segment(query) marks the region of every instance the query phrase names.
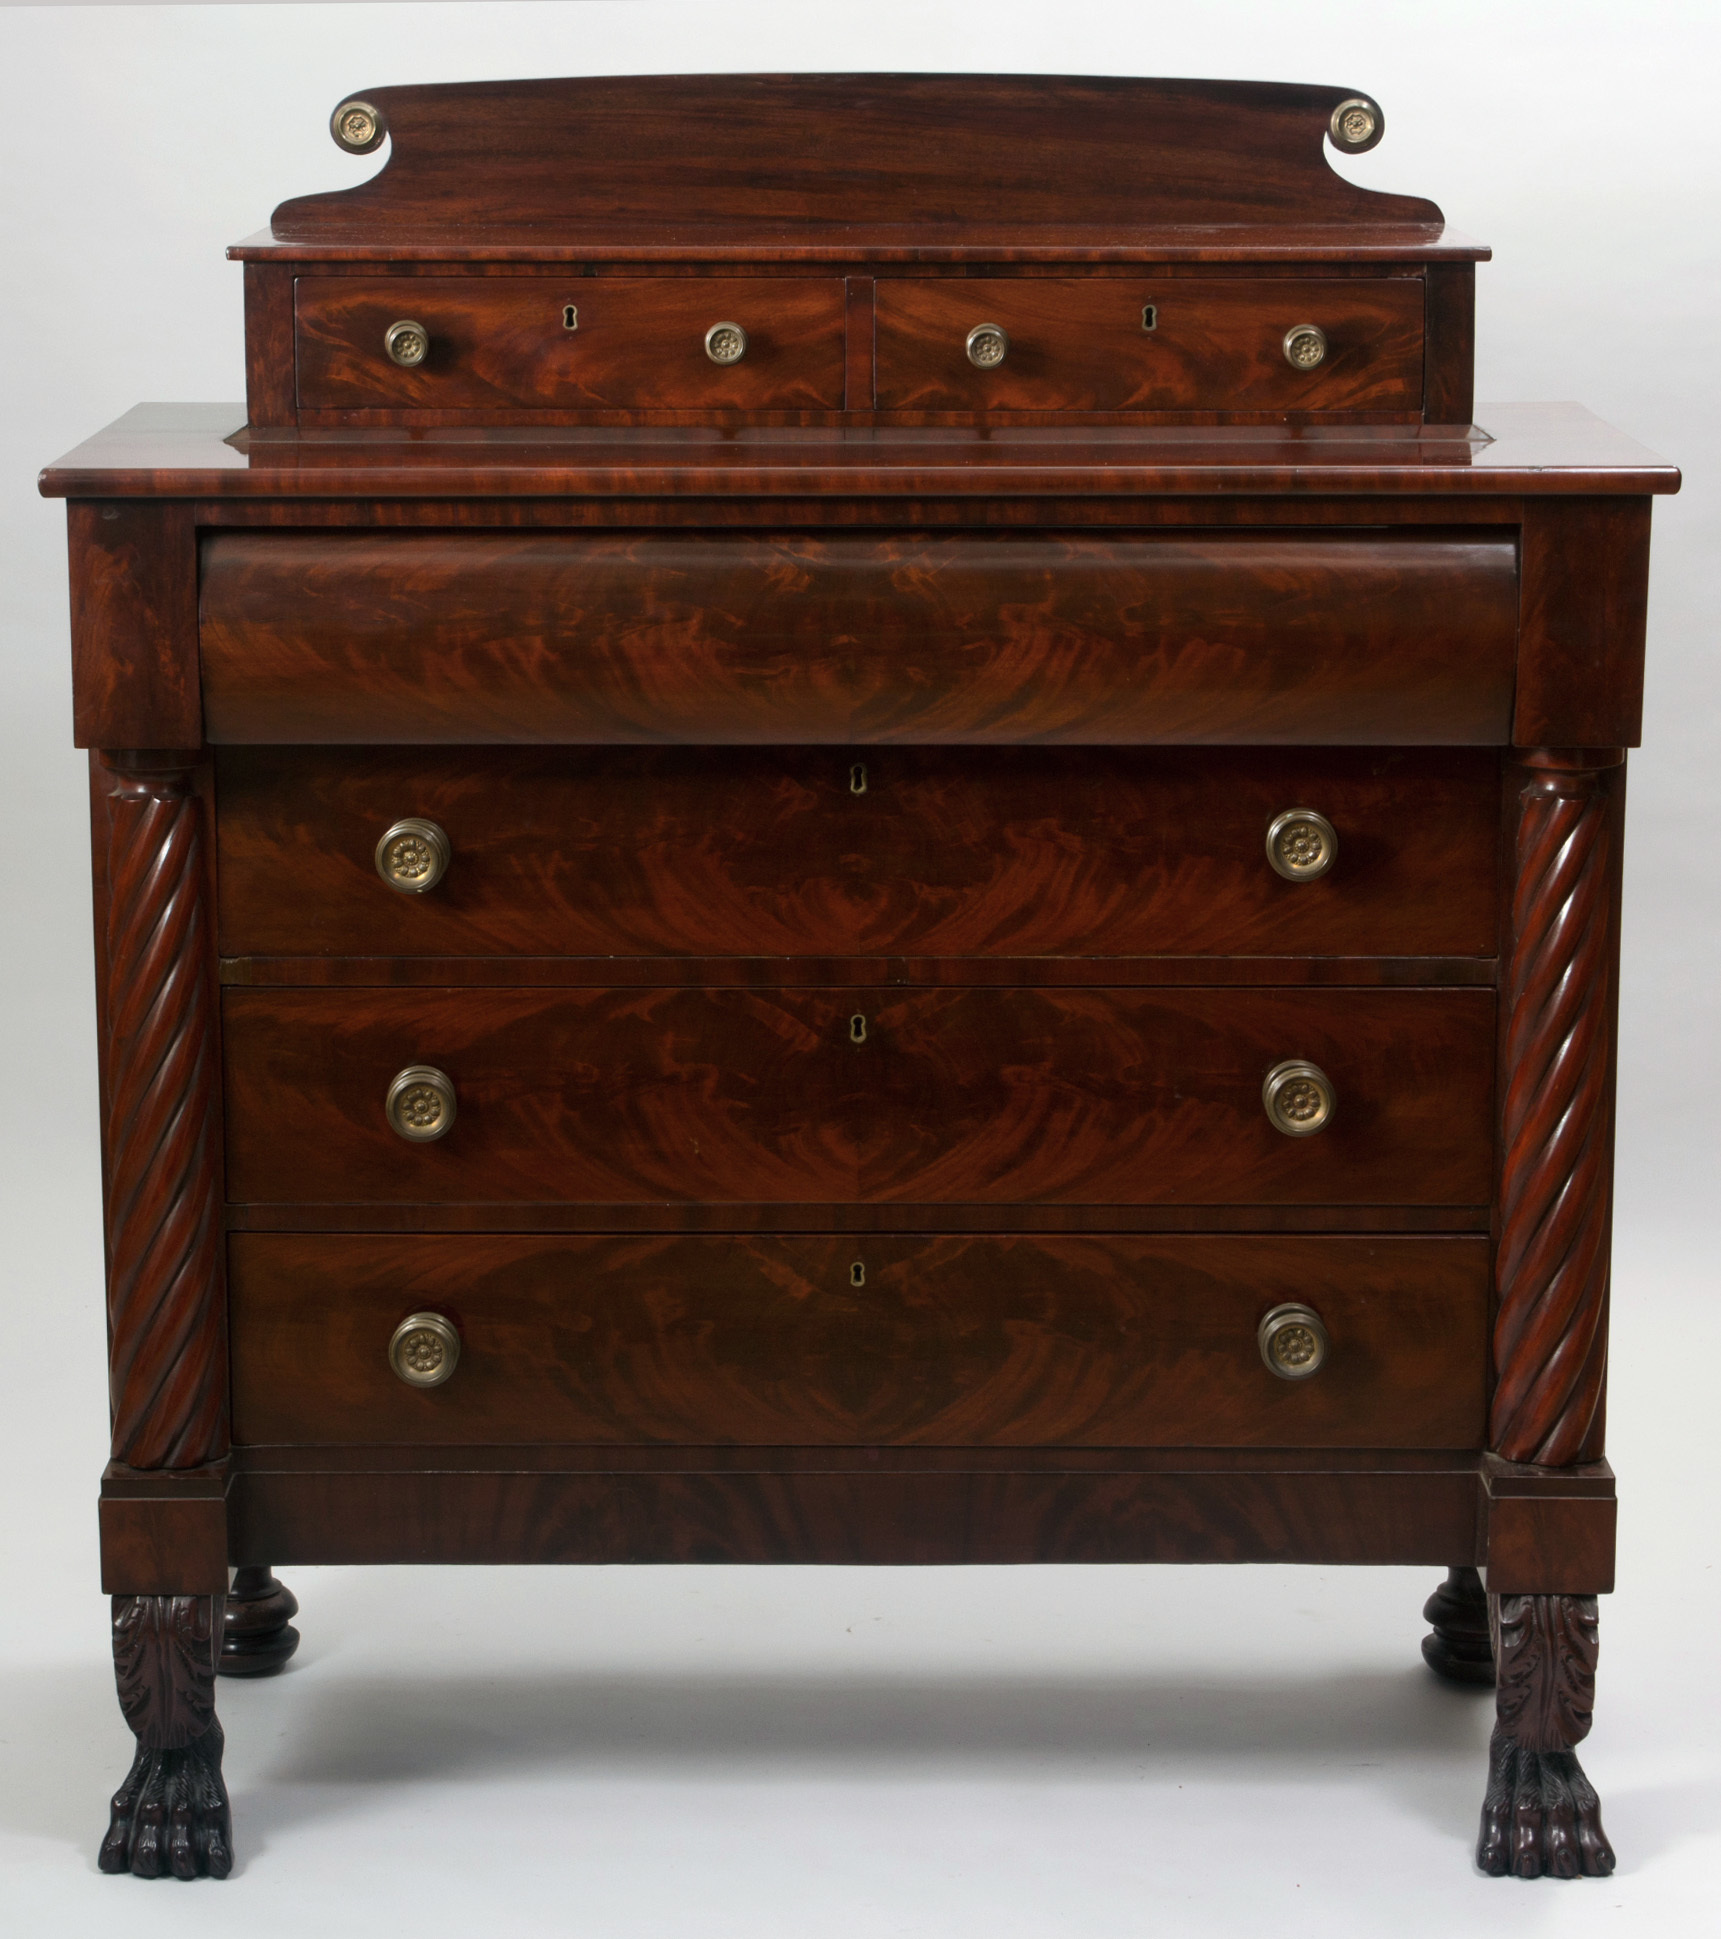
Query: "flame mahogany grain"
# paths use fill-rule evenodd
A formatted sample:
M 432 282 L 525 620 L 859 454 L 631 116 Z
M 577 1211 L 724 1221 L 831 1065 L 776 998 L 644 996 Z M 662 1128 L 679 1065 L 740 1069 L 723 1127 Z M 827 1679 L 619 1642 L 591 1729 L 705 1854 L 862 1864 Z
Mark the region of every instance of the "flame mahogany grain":
M 1479 1447 L 1483 1423 L 1489 1249 L 1485 1238 L 1027 1237 L 346 1237 L 255 1234 L 231 1239 L 236 1437 L 243 1443 L 499 1444 L 548 1436 L 570 1442 L 1009 1446 Z M 1278 1380 L 1262 1364 L 1254 1335 L 1261 1315 L 1283 1297 L 1311 1300 L 1333 1336 L 1332 1361 L 1308 1382 Z M 391 1330 L 412 1307 L 432 1307 L 456 1322 L 463 1346 L 454 1378 L 431 1392 L 407 1389 L 385 1364 Z
M 296 287 L 296 362 L 299 405 L 312 408 L 569 409 L 840 409 L 844 401 L 844 286 L 840 279 L 738 277 L 702 279 L 549 277 L 368 279 L 299 277 Z M 407 315 L 427 328 L 431 351 L 423 364 L 407 370 L 392 363 L 382 348 L 388 326 Z M 704 333 L 719 320 L 739 323 L 749 334 L 742 361 L 719 367 L 704 352 Z M 561 313 L 568 302 L 578 309 L 577 330 L 565 330 Z
M 1509 730 L 1518 599 L 1515 547 L 1496 537 L 1321 534 L 794 536 L 219 533 L 202 544 L 201 644 L 207 731 L 212 742 L 938 742 L 1122 744 L 1149 742 L 1502 743 Z
M 1420 414 L 1423 383 L 1424 293 L 1420 278 L 1226 280 L 1089 278 L 1078 279 L 972 278 L 954 282 L 882 277 L 877 284 L 877 404 L 882 410 L 1163 412 L 1362 411 Z M 1306 321 L 1320 325 L 1330 339 L 1327 358 L 1313 373 L 1292 369 L 1281 348 L 1287 330 Z M 994 369 L 979 370 L 966 358 L 966 333 L 981 322 L 998 323 L 1010 337 L 1007 358 Z M 1155 305 L 1156 328 L 1143 329 L 1143 308 Z
M 229 1197 L 241 1202 L 512 1200 L 1055 1203 L 1481 1203 L 1490 1196 L 1494 1002 L 1490 991 L 1036 990 L 294 990 L 225 990 Z M 1270 1126 L 1259 1098 L 1266 1070 L 1287 1056 L 1309 1057 L 1330 1075 L 1340 1102 L 1330 1127 L 1311 1139 L 1288 1139 Z M 386 1126 L 382 1102 L 393 1074 L 413 1062 L 442 1067 L 459 1092 L 459 1120 L 441 1141 L 409 1147 Z M 866 1017 L 866 1042 L 851 1042 L 853 1016 Z
M 1650 495 L 1679 489 L 1676 470 L 1574 406 L 1472 405 L 1475 261 L 1432 203 L 1355 186 L 1325 156 L 1341 87 L 1109 79 L 918 76 L 619 77 L 374 90 L 388 152 L 244 245 L 248 405 L 141 406 L 42 474 L 69 503 L 75 737 L 96 750 L 94 859 L 115 1442 L 100 1500 L 120 1691 L 140 1751 L 115 1804 L 103 1869 L 219 1875 L 231 1860 L 211 1678 L 233 1564 L 232 1668 L 278 1664 L 292 1645 L 280 1562 L 1404 1562 L 1487 1573 L 1501 1692 L 1479 1856 L 1487 1872 L 1605 1874 L 1613 1859 L 1573 1746 L 1589 1726 L 1597 1595 L 1613 1585 L 1616 1502 L 1603 1431 L 1624 749 L 1640 730 Z M 432 1300 L 464 1329 L 467 1357 L 448 1389 L 411 1393 L 383 1370 L 388 1332 Z M 430 897 L 392 895 L 370 865 L 380 830 L 409 813 L 446 823 L 455 863 Z M 1309 1385 L 1275 1382 L 1253 1347 L 1266 1306 L 1300 1296 L 1326 1316 L 1334 1359 Z M 407 1147 L 384 1124 L 387 1082 L 422 1060 L 446 1067 L 461 1099 L 450 1138 Z M 1335 1079 L 1338 1113 L 1313 1140 L 1281 1138 L 1259 1102 L 1266 1067 L 1294 1055 Z M 1339 868 L 1301 888 L 1266 869 L 1265 823 L 1293 805 L 1339 825 Z M 1486 1670 L 1468 1574 L 1435 1654 Z M 429 366 L 399 373 L 378 339 L 402 315 L 429 325 Z M 1302 321 L 1327 329 L 1328 360 L 1298 376 L 1277 346 Z M 718 319 L 750 331 L 748 358 L 721 372 L 699 345 Z M 999 369 L 974 372 L 961 340 L 981 320 L 1013 337 Z
M 908 749 L 223 749 L 218 762 L 224 956 L 704 956 L 1143 957 L 1302 952 L 1318 958 L 1493 954 L 1497 932 L 1498 758 L 1489 751 Z M 435 891 L 410 897 L 388 889 L 373 866 L 376 840 L 401 815 L 429 816 L 449 834 L 454 861 Z M 1275 815 L 1292 806 L 1319 808 L 1340 831 L 1339 863 L 1316 883 L 1288 884 L 1268 866 L 1263 837 Z

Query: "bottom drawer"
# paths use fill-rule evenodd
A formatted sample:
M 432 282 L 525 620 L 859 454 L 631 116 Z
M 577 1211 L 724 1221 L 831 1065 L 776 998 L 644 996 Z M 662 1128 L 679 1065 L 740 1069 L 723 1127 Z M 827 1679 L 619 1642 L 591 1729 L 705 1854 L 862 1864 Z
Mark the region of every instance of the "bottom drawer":
M 1490 1245 L 1482 1237 L 1256 1236 L 643 1237 L 251 1235 L 229 1241 L 234 1438 L 239 1444 L 626 1444 L 1470 1448 L 1482 1445 Z M 1256 1330 L 1271 1308 L 1294 1301 L 1314 1309 L 1329 1335 L 1327 1360 L 1310 1378 L 1285 1380 L 1264 1365 Z M 390 1369 L 390 1340 L 406 1315 L 437 1312 L 459 1335 L 455 1372 L 434 1388 L 410 1387 Z

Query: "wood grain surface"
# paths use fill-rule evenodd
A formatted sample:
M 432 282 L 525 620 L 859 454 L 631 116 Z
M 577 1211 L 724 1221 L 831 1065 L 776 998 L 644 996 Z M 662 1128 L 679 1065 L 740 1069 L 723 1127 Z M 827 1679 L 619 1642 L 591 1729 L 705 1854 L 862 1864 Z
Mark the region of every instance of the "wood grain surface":
M 804 1445 L 1479 1447 L 1484 1416 L 1489 1250 L 1486 1239 L 1022 1237 L 586 1238 L 236 1235 L 230 1240 L 236 1435 L 244 1443 L 665 1442 Z M 1286 1298 L 1311 1302 L 1330 1330 L 1333 1357 L 1312 1379 L 1289 1383 L 1266 1370 L 1255 1342 L 1260 1317 Z M 460 1363 L 443 1388 L 411 1390 L 388 1369 L 385 1349 L 398 1321 L 423 1308 L 452 1319 L 461 1337 Z
M 980 255 L 1041 242 L 1117 252 L 1153 236 L 1222 255 L 1312 230 L 1297 241 L 1333 252 L 1486 254 L 1474 244 L 1442 239 L 1442 214 L 1430 201 L 1357 187 L 1330 166 L 1323 147 L 1330 115 L 1349 87 L 1045 75 L 723 75 L 525 80 L 378 88 L 364 95 L 383 115 L 391 145 L 387 166 L 356 188 L 284 202 L 272 218 L 273 237 L 299 245 L 363 245 L 366 255 L 511 242 L 530 248 L 611 246 L 635 256 L 766 248 L 777 255 L 825 246 L 854 255 L 890 248 L 912 257 L 940 244 Z
M 74 745 L 100 749 L 195 749 L 203 739 L 197 636 L 196 533 L 189 506 L 180 503 L 140 504 L 77 502 L 66 508 L 70 580 Z
M 111 751 L 105 756 L 108 790 L 96 831 L 105 913 L 102 1037 L 109 1383 L 113 1459 L 135 1468 L 193 1469 L 220 1458 L 227 1448 L 227 1362 L 221 1221 L 222 1195 L 218 1013 L 211 969 L 211 929 L 204 809 L 186 756 Z
M 1522 540 L 1523 618 L 1512 740 L 1525 748 L 1628 748 L 1640 744 L 1647 621 L 1651 509 L 1649 499 L 1609 495 L 1568 505 L 1532 500 L 1526 505 Z
M 1140 1562 L 1484 1563 L 1486 1556 L 1478 1477 L 1465 1456 L 1349 1459 L 1345 1453 L 1259 1454 L 1252 1465 L 1222 1471 L 1213 1455 L 1175 1455 L 1164 1468 L 1085 1471 L 1081 1449 L 990 1470 L 980 1449 L 949 1468 L 934 1465 L 939 1450 L 915 1451 L 912 1471 L 887 1468 L 875 1448 L 849 1469 L 828 1449 L 801 1470 L 773 1470 L 754 1452 L 742 1470 L 675 1451 L 667 1468 L 603 1472 L 507 1457 L 469 1463 L 458 1449 L 408 1450 L 409 1462 L 390 1467 L 387 1449 L 360 1449 L 319 1468 L 300 1465 L 295 1450 L 259 1450 L 237 1472 L 231 1502 L 234 1557 L 285 1564 L 686 1562 L 913 1565 Z
M 1621 767 L 1618 754 L 1546 751 L 1514 770 L 1510 942 L 1502 979 L 1501 1154 L 1491 1446 L 1512 1461 L 1552 1466 L 1595 1460 L 1604 1450 L 1608 1307 L 1611 1251 Z
M 1229 533 L 1168 536 L 876 536 L 218 533 L 202 544 L 201 642 L 207 736 L 214 742 L 1050 742 L 1503 743 L 1509 729 L 1518 600 L 1515 545 L 1506 537 Z
M 626 278 L 552 274 L 547 277 L 299 277 L 296 286 L 297 401 L 306 408 L 427 407 L 461 410 L 523 408 L 842 409 L 845 399 L 845 293 L 841 278 Z M 422 323 L 431 348 L 423 365 L 401 369 L 384 353 L 385 332 L 402 317 Z M 713 363 L 704 350 L 705 333 L 720 320 L 740 324 L 749 338 L 743 359 L 728 367 Z M 564 328 L 565 307 L 577 309 L 577 328 Z
M 224 992 L 229 1198 L 236 1201 L 916 1202 L 1482 1204 L 1491 1193 L 1494 1000 L 1489 990 L 553 990 L 304 990 L 229 988 Z M 440 1142 L 409 1146 L 387 1127 L 382 1105 L 394 1073 L 413 1063 L 444 1069 L 459 1093 L 458 1121 Z M 1312 1138 L 1287 1139 L 1266 1120 L 1260 1090 L 1270 1066 L 1296 1056 L 1326 1070 L 1339 1097 L 1332 1124 Z
M 526 523 L 534 517 L 614 523 L 889 523 L 1233 523 L 1252 496 L 1266 521 L 1341 524 L 1493 519 L 1515 498 L 1676 493 L 1682 477 L 1668 462 L 1575 404 L 1487 404 L 1477 429 L 1392 424 L 1212 426 L 1098 425 L 654 425 L 651 438 L 617 439 L 612 424 L 420 427 L 409 437 L 398 426 L 247 430 L 244 403 L 139 405 L 42 470 L 38 488 L 45 497 L 167 497 L 197 500 L 205 526 L 246 518 L 279 524 Z M 1584 582 L 1587 561 L 1575 559 L 1573 579 Z
M 1493 955 L 1497 924 L 1498 757 L 1488 751 L 907 749 L 334 749 L 224 748 L 218 764 L 222 955 L 834 957 L 884 955 L 1035 957 Z M 391 891 L 373 866 L 377 839 L 401 816 L 430 817 L 449 835 L 454 857 L 442 882 L 424 895 Z M 1338 863 L 1322 879 L 1290 884 L 1268 865 L 1264 836 L 1275 815 L 1298 806 L 1323 812 L 1339 832 Z
M 967 278 L 955 282 L 882 277 L 877 284 L 876 404 L 884 410 L 987 411 L 1377 411 L 1419 415 L 1423 389 L 1424 290 L 1420 278 L 1401 276 L 1369 281 L 1350 279 Z M 1313 372 L 1294 369 L 1283 354 L 1285 332 L 1306 322 L 1318 325 L 1328 336 L 1328 356 Z M 976 369 L 966 354 L 967 333 L 982 322 L 999 325 L 1010 339 L 1005 361 L 991 369 Z M 1155 311 L 1154 328 L 1144 329 L 1144 308 Z

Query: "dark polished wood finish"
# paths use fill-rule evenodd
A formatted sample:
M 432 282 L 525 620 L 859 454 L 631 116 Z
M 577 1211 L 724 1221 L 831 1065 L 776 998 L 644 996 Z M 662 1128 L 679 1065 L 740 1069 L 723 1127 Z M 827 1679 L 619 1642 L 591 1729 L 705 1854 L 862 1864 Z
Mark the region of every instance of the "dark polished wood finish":
M 301 1636 L 290 1620 L 299 1611 L 296 1596 L 275 1578 L 268 1566 L 238 1566 L 226 1595 L 218 1674 L 249 1678 L 277 1674 L 297 1650 Z
M 216 1596 L 116 1595 L 112 1600 L 113 1649 L 120 1706 L 138 1744 L 131 1771 L 112 1799 L 109 1829 L 98 1854 L 103 1872 L 130 1872 L 142 1877 L 227 1877 L 232 1865 L 231 1811 L 221 1769 L 224 1741 L 214 1707 L 215 1664 L 220 1642 L 222 1598 Z
M 1466 1566 L 1450 1567 L 1445 1581 L 1424 1604 L 1423 1615 L 1432 1632 L 1422 1640 L 1422 1654 L 1429 1667 L 1444 1680 L 1460 1684 L 1493 1687 L 1496 1678 L 1486 1592 L 1477 1569 Z
M 1484 1873 L 1525 1877 L 1609 1876 L 1617 1861 L 1602 1826 L 1598 1799 L 1574 1752 L 1592 1724 L 1598 1639 L 1597 1608 L 1594 1597 L 1555 1595 L 1490 1595 L 1489 1612 L 1497 1662 L 1497 1719 L 1490 1746 L 1490 1777 L 1481 1817 L 1477 1861 Z
M 1382 517 L 1368 497 L 1399 501 L 1387 518 L 1517 524 L 1524 512 L 1498 500 L 1671 493 L 1679 489 L 1678 469 L 1576 406 L 1480 405 L 1478 425 L 1190 426 L 1068 425 L 868 427 L 699 424 L 651 427 L 650 440 L 617 439 L 622 424 L 372 427 L 248 430 L 243 404 L 139 406 L 43 471 L 45 496 L 117 500 L 173 493 L 195 501 L 204 527 L 231 523 L 228 501 L 252 504 L 265 523 L 357 527 L 410 522 L 395 501 L 438 500 L 423 515 L 437 525 L 522 522 L 541 510 L 558 522 L 737 525 L 822 523 L 912 525 L 959 516 L 962 522 L 1177 525 L 1234 522 L 1239 497 L 1272 500 L 1275 522 L 1318 525 Z
M 1116 959 L 1243 955 L 1273 952 L 1287 966 L 1307 958 L 1492 957 L 1497 945 L 1499 766 L 1491 752 L 1109 749 L 607 750 L 337 749 L 223 748 L 219 762 L 223 956 L 489 957 L 488 981 L 512 958 L 636 956 L 648 962 L 690 957 L 1006 959 L 1015 982 L 1023 958 Z M 428 816 L 448 833 L 453 860 L 435 891 L 417 896 L 392 892 L 373 866 L 377 838 L 402 815 Z M 1316 881 L 1289 883 L 1269 866 L 1264 836 L 1277 815 L 1301 805 L 1322 811 L 1338 832 L 1339 862 Z M 1217 961 L 1182 978 L 1203 983 L 1219 973 Z
M 274 1564 L 687 1561 L 840 1564 L 1259 1561 L 1440 1567 L 1424 1655 L 1441 1674 L 1500 1682 L 1480 1858 L 1485 1871 L 1601 1875 L 1613 1860 L 1573 1747 L 1589 1727 L 1597 1597 L 1613 1587 L 1617 1504 L 1603 1438 L 1625 750 L 1640 734 L 1650 496 L 1678 489 L 1675 470 L 1573 406 L 1472 405 L 1476 246 L 1424 201 L 1354 187 L 1329 162 L 1353 88 L 1019 77 L 729 75 L 388 88 L 365 96 L 387 163 L 355 188 L 285 202 L 244 262 L 248 406 L 143 406 L 42 474 L 70 504 L 75 726 L 92 774 L 114 1437 L 99 1504 L 122 1699 L 140 1740 L 102 1864 L 186 1876 L 231 1862 L 211 1677 L 278 1668 L 298 1638 Z M 415 1063 L 444 1070 L 458 1099 L 447 1137 L 407 1143 L 384 1115 L 390 1080 Z M 1262 1080 L 1294 1058 L 1320 1067 L 1337 1106 L 1311 1137 L 1272 1127 Z M 401 1321 L 434 1309 L 462 1344 L 445 1385 L 409 1386 L 387 1357 Z M 1269 1372 L 1256 1331 L 1275 1305 L 1315 1313 L 1281 1337 L 1309 1379 Z M 1298 810 L 1285 868 L 1338 849 L 1324 874 L 1288 881 L 1268 858 L 1268 827 Z M 378 838 L 407 817 L 420 825 L 394 888 L 377 871 Z M 422 366 L 394 365 L 382 336 L 407 318 L 430 336 Z M 1284 332 L 1323 330 L 1326 356 L 1293 369 Z M 739 363 L 705 355 L 714 322 L 747 330 Z M 979 323 L 1010 338 L 988 369 L 966 353 Z M 436 1370 L 423 1329 L 401 1370 Z
M 247 255 L 350 258 L 524 251 L 677 259 L 855 255 L 878 260 L 1105 256 L 1153 246 L 1194 258 L 1266 254 L 1351 260 L 1379 254 L 1473 260 L 1486 251 L 1442 236 L 1443 217 L 1430 201 L 1357 188 L 1329 167 L 1322 147 L 1331 113 L 1354 90 L 1281 84 L 1079 77 L 868 75 L 720 75 L 553 80 L 371 89 L 363 96 L 383 117 L 391 148 L 387 167 L 358 188 L 285 202 Z
M 308 408 L 563 409 L 840 410 L 845 397 L 845 291 L 840 278 L 652 278 L 388 278 L 299 277 L 296 284 L 297 402 Z M 386 330 L 405 315 L 425 326 L 431 349 L 422 365 L 402 369 L 383 348 Z M 747 331 L 746 352 L 737 364 L 719 365 L 705 352 L 706 331 L 723 320 Z
M 877 288 L 875 404 L 884 411 L 1165 412 L 1377 413 L 1414 419 L 1422 410 L 1424 294 L 1420 278 L 1211 280 L 1091 277 L 1069 280 L 1040 278 L 880 279 Z M 1314 322 L 1328 337 L 1327 355 L 1316 369 L 1302 372 L 1288 362 L 1282 344 L 1289 329 Z M 964 348 L 970 329 L 995 323 L 1008 334 L 1008 354 L 995 369 L 976 368 Z
M 1648 589 L 1650 501 L 1608 496 L 1569 504 L 1527 503 L 1522 538 L 1522 628 L 1512 741 L 1522 748 L 1593 748 L 1637 746 L 1640 738 Z M 1589 572 L 1574 572 L 1573 560 L 1589 560 Z
M 1494 1002 L 1486 991 L 882 990 L 326 991 L 226 990 L 228 1196 L 237 1201 L 906 1202 L 1123 1204 L 1282 1203 L 1476 1204 L 1490 1193 Z M 1267 1071 L 1286 1058 L 1309 1058 L 1332 1078 L 1339 1101 L 1330 1126 L 1311 1138 L 1288 1138 L 1269 1122 L 1260 1097 Z M 382 1104 L 395 1073 L 421 1063 L 446 1071 L 460 1098 L 454 1128 L 433 1143 L 408 1145 L 389 1127 Z
M 67 506 L 71 580 L 74 738 L 78 746 L 102 748 L 197 748 L 203 740 L 196 615 L 195 530 L 187 505 L 173 502 L 130 504 L 77 502 Z
M 545 1436 L 568 1442 L 1004 1446 L 1480 1447 L 1483 1431 L 1488 1246 L 1482 1238 L 720 1238 L 385 1238 L 238 1234 L 233 1240 L 235 1435 L 240 1443 L 502 1444 Z M 1262 1314 L 1284 1298 L 1305 1298 L 1321 1313 L 1333 1341 L 1331 1362 L 1308 1381 L 1283 1381 L 1263 1365 L 1255 1335 Z M 461 1333 L 461 1362 L 447 1386 L 415 1392 L 388 1369 L 387 1339 L 408 1310 L 443 1312 Z
M 1595 1458 L 1601 1453 L 1610 1247 L 1618 829 L 1612 798 L 1618 754 L 1532 754 L 1518 773 L 1509 953 L 1503 968 L 1501 1180 L 1491 1444 L 1510 1460 L 1560 1466 Z
M 862 743 L 1499 743 L 1508 735 L 1518 597 L 1515 548 L 1503 538 L 1231 534 L 1166 538 L 1038 536 L 748 538 L 227 533 L 202 545 L 200 634 L 208 737 L 215 742 Z
M 113 1460 L 141 1468 L 194 1468 L 219 1458 L 226 1449 L 226 1342 L 220 1234 L 221 1174 L 217 1019 L 209 958 L 211 942 L 201 805 L 182 756 L 114 753 L 104 858 L 107 906 L 103 1035 L 110 1381 Z

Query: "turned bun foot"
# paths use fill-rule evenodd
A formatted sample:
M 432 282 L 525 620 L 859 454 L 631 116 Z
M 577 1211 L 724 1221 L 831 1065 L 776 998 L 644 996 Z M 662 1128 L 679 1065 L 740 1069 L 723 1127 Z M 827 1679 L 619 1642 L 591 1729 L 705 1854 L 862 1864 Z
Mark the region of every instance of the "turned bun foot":
M 218 1673 L 227 1676 L 261 1676 L 277 1673 L 296 1651 L 301 1636 L 290 1620 L 299 1611 L 295 1595 L 274 1577 L 268 1565 L 239 1567 L 227 1595 Z
M 1421 1651 L 1429 1667 L 1444 1680 L 1476 1686 L 1494 1686 L 1496 1678 L 1486 1596 L 1477 1570 L 1469 1567 L 1449 1568 L 1446 1580 L 1429 1598 L 1422 1611 L 1433 1632 L 1422 1640 Z

